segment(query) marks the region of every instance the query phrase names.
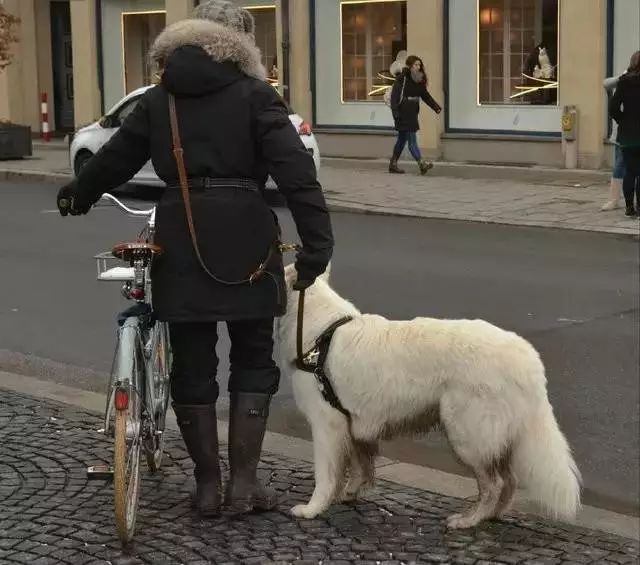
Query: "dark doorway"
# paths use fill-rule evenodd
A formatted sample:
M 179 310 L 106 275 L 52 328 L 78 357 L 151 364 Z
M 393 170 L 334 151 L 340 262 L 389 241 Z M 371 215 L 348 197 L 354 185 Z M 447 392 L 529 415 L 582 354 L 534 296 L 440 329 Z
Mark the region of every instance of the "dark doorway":
M 71 30 L 70 7 L 68 2 L 52 1 L 50 5 L 53 73 L 55 120 L 56 131 L 70 131 L 74 129 L 73 77 L 72 37 Z

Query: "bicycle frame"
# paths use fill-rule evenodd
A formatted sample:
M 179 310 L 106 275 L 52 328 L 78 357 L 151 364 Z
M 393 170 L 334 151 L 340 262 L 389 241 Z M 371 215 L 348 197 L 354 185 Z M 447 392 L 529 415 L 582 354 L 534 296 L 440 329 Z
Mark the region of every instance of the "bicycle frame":
M 150 265 L 145 265 L 140 261 L 136 261 L 132 267 L 117 267 L 107 268 L 108 262 L 114 260 L 109 252 L 95 256 L 98 262 L 98 279 L 102 281 L 113 281 L 122 282 L 122 292 L 125 298 L 133 300 L 138 304 L 126 312 L 118 330 L 117 349 L 114 357 L 107 403 L 104 418 L 104 433 L 108 434 L 115 404 L 116 391 L 123 388 L 136 395 L 149 416 L 153 416 L 158 410 L 157 402 L 154 396 L 149 378 L 158 378 L 153 372 L 153 355 L 156 344 L 152 342 L 160 334 L 165 343 L 168 339 L 164 325 L 155 332 L 153 321 L 144 319 L 151 316 L 151 288 Z M 101 199 L 113 204 L 130 216 L 148 218 L 146 225 L 142 231 L 147 241 L 152 241 L 155 234 L 155 207 L 147 210 L 132 209 L 110 194 L 104 194 Z M 133 382 L 124 382 L 123 375 L 133 375 Z M 144 352 L 143 358 L 138 360 L 136 352 Z M 160 430 L 151 429 L 148 433 L 155 434 Z M 161 359 L 163 366 L 168 363 L 168 359 Z M 132 434 L 138 434 L 141 430 L 130 430 Z M 140 363 L 140 366 L 132 366 L 132 363 Z M 164 413 L 161 420 L 164 424 Z

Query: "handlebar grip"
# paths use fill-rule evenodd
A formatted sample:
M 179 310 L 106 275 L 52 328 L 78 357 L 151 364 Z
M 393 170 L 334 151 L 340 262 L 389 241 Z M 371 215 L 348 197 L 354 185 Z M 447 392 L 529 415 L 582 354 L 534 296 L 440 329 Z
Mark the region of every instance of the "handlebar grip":
M 73 206 L 73 199 L 62 198 L 57 201 L 59 210 L 62 216 L 66 216 L 69 213 Z

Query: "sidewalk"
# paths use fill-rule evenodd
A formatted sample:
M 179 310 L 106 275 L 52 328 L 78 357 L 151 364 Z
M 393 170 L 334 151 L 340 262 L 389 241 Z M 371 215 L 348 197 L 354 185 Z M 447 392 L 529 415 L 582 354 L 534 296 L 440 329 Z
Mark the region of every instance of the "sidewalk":
M 417 176 L 415 163 L 401 164 L 408 172 L 403 175 L 389 175 L 386 171 L 386 163 L 378 160 L 324 159 L 319 175 L 329 204 L 332 210 L 405 216 L 595 231 L 637 236 L 640 230 L 638 218 L 625 218 L 621 209 L 608 212 L 599 211 L 607 196 L 608 173 L 600 171 L 570 171 L 557 169 L 508 167 L 440 163 L 425 177 Z M 50 180 L 61 184 L 71 173 L 65 143 L 58 141 L 45 148 L 43 143 L 36 144 L 33 158 L 16 161 L 0 161 L 0 179 Z
M 0 562 L 44 565 L 57 563 L 130 565 L 143 563 L 164 564 L 246 563 L 359 564 L 441 563 L 478 565 L 501 564 L 547 565 L 588 563 L 611 564 L 637 563 L 639 548 L 637 541 L 515 512 L 503 521 L 487 523 L 474 530 L 449 532 L 444 529 L 444 518 L 469 504 L 460 499 L 380 479 L 358 504 L 336 505 L 320 518 L 308 521 L 292 519 L 286 510 L 308 497 L 313 487 L 312 465 L 291 455 L 276 454 L 272 440 L 267 440 L 260 475 L 281 493 L 282 504 L 276 511 L 252 516 L 201 521 L 189 505 L 191 462 L 176 431 L 167 431 L 165 459 L 161 472 L 151 477 L 143 466 L 143 480 L 135 543 L 123 553 L 114 534 L 111 485 L 104 481 L 86 481 L 86 465 L 110 461 L 111 442 L 95 431 L 102 426 L 99 416 L 85 409 L 0 388 Z M 384 476 L 384 461 L 378 474 Z

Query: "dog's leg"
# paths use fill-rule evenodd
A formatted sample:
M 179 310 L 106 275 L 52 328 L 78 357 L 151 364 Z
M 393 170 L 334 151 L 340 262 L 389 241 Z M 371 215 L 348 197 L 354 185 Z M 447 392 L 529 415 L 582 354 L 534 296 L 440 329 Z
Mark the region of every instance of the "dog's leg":
M 313 422 L 312 429 L 314 453 L 315 481 L 315 489 L 307 505 L 298 505 L 291 509 L 291 513 L 296 517 L 310 519 L 327 510 L 337 495 L 343 483 L 350 438 L 347 419 L 337 413 L 320 420 Z
M 517 485 L 516 479 L 508 463 L 500 469 L 500 475 L 503 481 L 503 486 L 502 491 L 494 512 L 493 517 L 499 518 L 509 511 L 513 502 Z
M 348 481 L 342 496 L 342 501 L 352 501 L 357 499 L 359 493 L 362 489 L 373 485 L 375 474 L 375 458 L 378 452 L 378 446 L 377 442 L 365 442 L 353 439 L 350 454 L 350 471 Z
M 478 500 L 474 506 L 464 514 L 455 514 L 449 517 L 447 521 L 447 527 L 451 529 L 461 529 L 474 527 L 483 520 L 494 516 L 503 487 L 503 480 L 498 473 L 492 473 L 480 467 L 473 469 L 477 479 L 479 492 Z

